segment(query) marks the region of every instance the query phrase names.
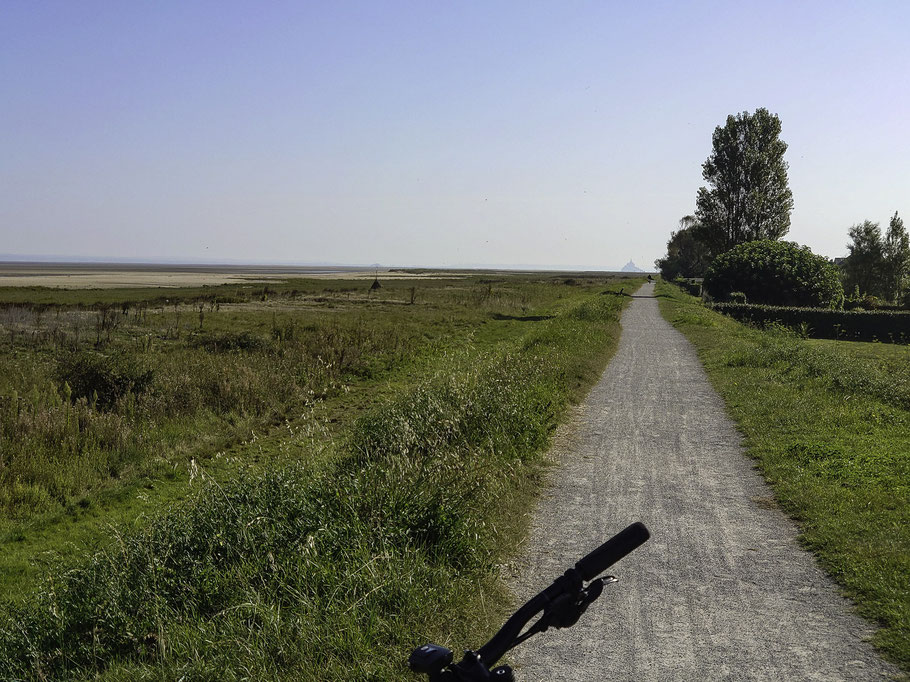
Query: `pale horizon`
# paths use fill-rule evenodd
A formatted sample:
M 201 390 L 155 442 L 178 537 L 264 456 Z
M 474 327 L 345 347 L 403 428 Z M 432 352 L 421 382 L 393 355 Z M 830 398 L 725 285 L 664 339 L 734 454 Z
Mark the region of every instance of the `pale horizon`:
M 51 266 L 55 265 L 142 266 L 208 267 L 215 268 L 220 266 L 241 268 L 245 266 L 253 267 L 298 268 L 378 269 L 382 270 L 395 269 L 481 270 L 532 271 L 558 271 L 618 273 L 630 265 L 639 267 L 644 274 L 659 272 L 655 267 L 642 267 L 634 261 L 612 267 L 599 265 L 567 264 L 476 263 L 406 265 L 391 263 L 365 263 L 343 262 L 222 259 L 208 260 L 203 258 L 193 259 L 170 258 L 153 261 L 137 258 L 125 258 L 94 256 L 76 258 L 58 255 L 0 254 L 0 265 L 24 265 Z

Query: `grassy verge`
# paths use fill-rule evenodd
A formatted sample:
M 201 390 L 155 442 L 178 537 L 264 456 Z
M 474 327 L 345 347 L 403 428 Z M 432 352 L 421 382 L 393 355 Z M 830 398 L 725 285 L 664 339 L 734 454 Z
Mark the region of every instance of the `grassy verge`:
M 481 354 L 523 335 L 568 305 L 603 287 L 604 279 L 589 278 L 568 284 L 558 277 L 473 277 L 387 282 L 380 292 L 368 292 L 369 282 L 292 280 L 261 287 L 242 285 L 181 290 L 14 290 L 16 302 L 0 303 L 0 597 L 17 598 L 27 590 L 47 553 L 73 553 L 94 544 L 109 523 L 127 523 L 185 498 L 191 465 L 200 464 L 217 480 L 229 480 L 239 467 L 287 457 L 287 431 L 318 430 L 321 419 L 332 432 L 345 428 L 363 409 L 435 372 L 445 354 L 470 349 Z M 313 458 L 314 448 L 293 447 L 295 457 Z M 167 305 L 158 302 L 163 293 L 171 297 Z
M 779 329 L 760 330 L 749 328 L 703 307 L 698 300 L 663 282 L 658 289 L 663 314 L 694 344 L 713 384 L 724 399 L 730 413 L 746 437 L 747 448 L 774 489 L 780 505 L 799 522 L 802 540 L 857 606 L 861 614 L 881 626 L 872 639 L 886 656 L 910 672 L 910 430 L 910 367 L 904 347 L 805 340 Z
M 330 461 L 299 456 L 249 467 L 232 480 L 205 482 L 189 502 L 143 526 L 119 533 L 104 549 L 53 566 L 38 589 L 0 615 L 0 676 L 43 679 L 101 676 L 112 679 L 408 679 L 402 664 L 410 648 L 426 640 L 475 645 L 489 632 L 505 601 L 496 581 L 496 564 L 514 544 L 514 510 L 524 508 L 538 472 L 537 457 L 568 402 L 578 397 L 598 376 L 618 339 L 618 317 L 623 298 L 588 289 L 562 302 L 554 300 L 547 313 L 496 312 L 488 331 L 474 324 L 465 343 L 433 358 L 432 372 L 391 392 L 384 401 L 341 431 L 338 455 Z M 500 322 L 516 332 L 504 335 Z

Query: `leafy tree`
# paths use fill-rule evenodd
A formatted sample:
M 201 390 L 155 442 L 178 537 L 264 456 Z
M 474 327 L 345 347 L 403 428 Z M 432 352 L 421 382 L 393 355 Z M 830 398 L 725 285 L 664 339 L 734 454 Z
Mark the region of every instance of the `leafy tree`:
M 656 260 L 655 264 L 664 279 L 671 280 L 680 277 L 703 277 L 711 261 L 712 255 L 708 247 L 699 237 L 700 225 L 694 216 L 686 215 L 679 222 L 679 230 L 671 233 L 671 237 L 667 245 L 667 255 L 663 258 Z
M 788 186 L 787 163 L 783 157 L 788 145 L 780 139 L 781 119 L 760 107 L 752 114 L 745 112 L 727 117 L 726 124 L 715 129 L 712 140 L 712 152 L 703 165 L 703 178 L 711 188 L 702 187 L 697 191 L 696 216 L 702 227 L 702 238 L 715 253 L 721 253 L 747 241 L 782 238 L 788 231 L 793 203 L 792 194 Z
M 884 266 L 885 292 L 888 298 L 894 302 L 898 302 L 904 297 L 910 277 L 910 238 L 899 215 L 896 211 L 890 221 L 888 230 L 884 242 Z
M 759 240 L 744 243 L 716 257 L 707 271 L 703 285 L 706 292 L 716 299 L 729 300 L 734 292 L 743 292 L 748 302 L 787 306 L 804 306 L 834 308 L 842 306 L 844 295 L 837 268 L 823 256 L 813 254 L 809 248 L 795 243 L 772 240 Z
M 848 232 L 851 242 L 848 246 L 849 253 L 842 266 L 844 286 L 849 291 L 859 289 L 859 294 L 884 298 L 886 286 L 885 259 L 885 244 L 879 224 L 867 220 L 851 227 Z

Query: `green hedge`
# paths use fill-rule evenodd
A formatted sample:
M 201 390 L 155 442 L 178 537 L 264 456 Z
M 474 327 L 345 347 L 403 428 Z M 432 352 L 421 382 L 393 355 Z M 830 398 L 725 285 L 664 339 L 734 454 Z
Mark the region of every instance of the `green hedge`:
M 672 281 L 675 284 L 691 295 L 699 297 L 702 295 L 702 278 L 688 278 L 678 277 Z
M 789 327 L 803 329 L 810 337 L 866 341 L 875 341 L 897 343 L 910 343 L 910 312 L 880 311 L 847 311 L 819 308 L 785 307 L 749 304 L 720 303 L 712 305 L 712 309 L 741 321 L 761 325 L 776 323 Z

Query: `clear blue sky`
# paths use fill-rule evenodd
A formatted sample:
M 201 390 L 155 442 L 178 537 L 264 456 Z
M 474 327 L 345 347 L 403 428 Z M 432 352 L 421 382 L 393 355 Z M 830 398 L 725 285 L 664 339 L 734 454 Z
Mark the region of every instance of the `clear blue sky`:
M 848 226 L 867 218 L 885 223 L 896 209 L 910 220 L 910 2 L 529 2 L 152 2 L 0 0 L 0 253 L 56 256 L 364 263 L 411 265 L 518 264 L 617 268 L 630 259 L 651 268 L 681 216 L 692 211 L 713 129 L 730 114 L 764 106 L 781 117 L 795 205 L 789 238 L 831 257 L 845 253 Z

